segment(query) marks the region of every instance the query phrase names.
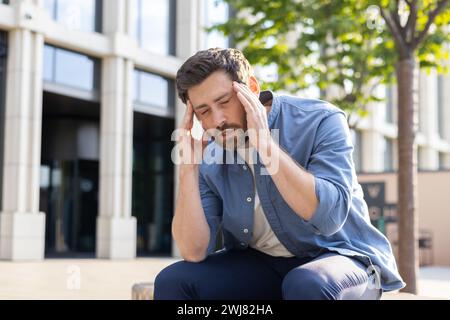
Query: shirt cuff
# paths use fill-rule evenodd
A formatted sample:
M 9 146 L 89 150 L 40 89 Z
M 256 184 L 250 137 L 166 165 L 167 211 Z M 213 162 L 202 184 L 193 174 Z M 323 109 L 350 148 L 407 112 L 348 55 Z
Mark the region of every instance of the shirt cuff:
M 313 227 L 316 234 L 320 234 L 322 235 L 329 236 L 333 234 L 339 230 L 339 226 L 332 220 L 331 214 L 334 208 L 336 208 L 336 204 L 338 200 L 338 192 L 333 184 L 323 179 L 314 176 L 315 182 L 315 190 L 316 196 L 318 200 L 318 206 L 316 210 L 311 219 L 306 222 Z

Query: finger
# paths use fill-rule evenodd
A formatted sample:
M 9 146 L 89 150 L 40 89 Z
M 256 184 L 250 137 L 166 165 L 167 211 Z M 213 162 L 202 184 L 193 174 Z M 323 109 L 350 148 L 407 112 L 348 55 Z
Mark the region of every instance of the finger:
M 244 106 L 246 113 L 249 114 L 255 115 L 258 111 L 258 108 L 253 104 L 256 102 L 251 101 L 247 95 L 241 91 L 237 93 L 237 95 L 239 99 Z
M 193 110 L 192 105 L 188 99 L 186 106 L 187 106 L 184 117 L 182 121 L 182 128 L 186 129 L 187 130 L 191 130 L 193 125 Z
M 239 92 L 245 93 L 247 95 L 251 95 L 252 93 L 252 92 L 248 86 L 242 83 L 235 82 L 235 86 Z
M 206 130 L 205 130 L 202 135 L 201 141 L 202 143 L 202 154 L 207 145 L 209 141 L 209 137 Z
M 238 92 L 237 95 L 238 98 L 241 102 L 244 107 L 246 113 L 251 113 L 253 112 L 253 108 L 251 104 L 246 97 L 246 96 L 243 95 L 242 92 Z
M 192 139 L 190 131 L 183 128 L 182 129 L 179 133 L 177 140 L 180 143 L 189 144 Z
M 242 90 L 251 101 L 254 102 L 254 106 L 257 108 L 261 109 L 262 105 L 260 101 L 258 96 L 250 89 L 250 87 L 244 84 L 241 85 Z
M 250 89 L 249 87 L 243 84 L 236 83 L 237 91 L 240 92 L 241 92 L 252 105 L 252 108 L 258 108 L 259 104 L 260 104 L 259 100 L 256 96 Z

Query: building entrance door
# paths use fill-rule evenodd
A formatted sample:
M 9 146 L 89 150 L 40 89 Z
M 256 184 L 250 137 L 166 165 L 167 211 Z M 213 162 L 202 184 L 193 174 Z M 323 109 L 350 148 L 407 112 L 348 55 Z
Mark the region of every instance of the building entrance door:
M 41 163 L 41 210 L 47 214 L 46 225 L 46 252 L 47 256 L 58 255 L 72 255 L 76 253 L 95 253 L 95 229 L 98 201 L 98 175 L 99 165 L 98 161 L 86 160 L 52 160 Z
M 42 142 L 40 184 L 40 210 L 46 213 L 46 246 L 45 251 L 47 257 L 71 257 L 83 255 L 94 256 L 96 239 L 96 221 L 98 213 L 99 193 L 99 129 L 98 104 L 44 92 L 42 131 Z

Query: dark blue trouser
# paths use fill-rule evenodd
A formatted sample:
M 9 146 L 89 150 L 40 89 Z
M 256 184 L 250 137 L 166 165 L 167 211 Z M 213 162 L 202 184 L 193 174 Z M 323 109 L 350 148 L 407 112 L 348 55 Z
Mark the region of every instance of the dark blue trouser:
M 372 288 L 369 284 L 369 278 L 365 266 L 357 260 L 331 252 L 325 253 L 315 258 L 291 258 L 273 257 L 253 249 L 222 251 L 213 254 L 200 263 L 194 263 L 183 261 L 177 262 L 163 269 L 156 277 L 154 291 L 154 300 L 202 300 L 213 299 L 222 300 L 243 299 L 304 300 L 337 299 L 379 299 L 381 295 L 381 290 Z

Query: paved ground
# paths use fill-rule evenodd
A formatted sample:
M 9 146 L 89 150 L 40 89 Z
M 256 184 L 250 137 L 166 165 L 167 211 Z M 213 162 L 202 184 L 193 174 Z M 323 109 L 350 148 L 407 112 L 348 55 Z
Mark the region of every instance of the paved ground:
M 160 269 L 176 261 L 169 258 L 143 258 L 129 261 L 114 261 L 91 259 L 48 259 L 43 262 L 14 263 L 8 262 L 0 262 L 0 299 L 130 299 L 132 285 L 136 283 L 152 281 Z M 421 268 L 419 284 L 422 297 L 446 299 L 450 299 L 450 268 L 434 267 Z M 414 299 L 418 297 L 405 294 L 386 294 L 382 299 Z
M 420 269 L 420 276 L 419 287 L 421 295 L 432 297 L 438 297 L 448 299 L 450 299 L 450 267 L 439 267 L 436 266 L 432 267 L 428 267 Z
M 96 259 L 48 259 L 43 262 L 13 263 L 9 262 L 0 262 L 0 299 L 130 299 L 132 285 L 139 282 L 153 281 L 158 271 L 177 260 L 166 258 L 148 258 L 126 261 L 112 261 Z

